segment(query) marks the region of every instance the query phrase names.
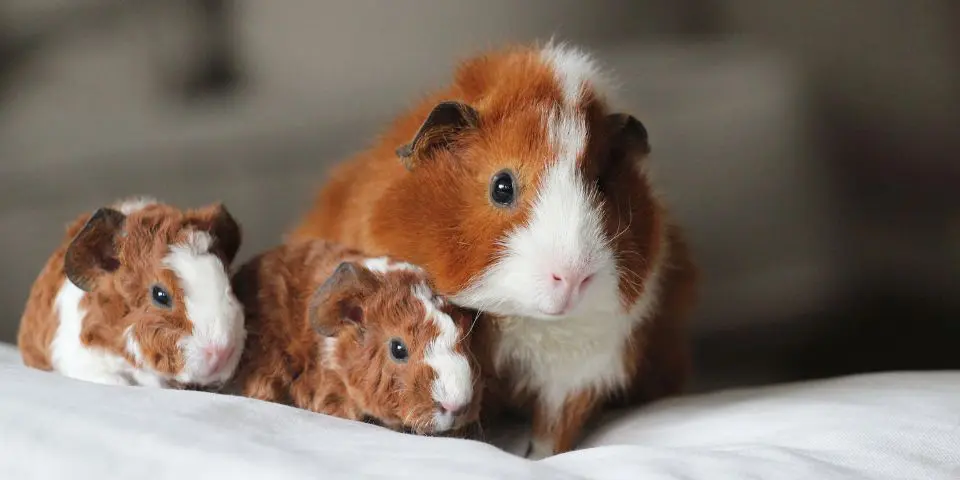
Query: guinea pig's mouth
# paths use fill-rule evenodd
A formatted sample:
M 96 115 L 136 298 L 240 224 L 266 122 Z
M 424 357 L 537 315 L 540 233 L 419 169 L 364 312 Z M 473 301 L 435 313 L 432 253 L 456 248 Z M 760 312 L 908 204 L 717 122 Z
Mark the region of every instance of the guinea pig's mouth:
M 370 414 L 364 414 L 360 419 L 361 422 L 382 427 L 402 433 L 420 436 L 437 436 L 456 429 L 461 425 L 454 425 L 449 428 L 437 428 L 433 421 L 432 417 L 428 420 L 415 424 L 404 424 L 387 422 Z
M 429 437 L 432 436 L 436 436 L 441 434 L 444 432 L 439 432 L 432 429 L 426 430 L 422 430 L 409 426 L 403 426 L 400 431 L 403 433 L 408 434 L 420 436 L 425 436 Z
M 456 422 L 452 427 L 443 429 L 437 429 L 432 426 L 427 430 L 419 430 L 409 426 L 404 426 L 401 430 L 402 433 L 428 437 L 451 436 L 459 437 L 462 436 L 468 436 L 472 433 L 473 429 L 479 428 L 479 421 Z
M 361 422 L 368 424 L 374 425 L 407 434 L 426 435 L 426 433 L 422 433 L 414 428 L 415 427 L 399 424 L 389 424 L 381 419 L 365 413 L 360 419 Z

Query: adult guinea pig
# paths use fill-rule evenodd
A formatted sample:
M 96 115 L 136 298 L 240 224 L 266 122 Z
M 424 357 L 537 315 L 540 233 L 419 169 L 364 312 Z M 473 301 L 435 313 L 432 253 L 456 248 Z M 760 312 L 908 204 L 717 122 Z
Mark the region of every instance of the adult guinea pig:
M 65 238 L 46 263 L 33 285 L 19 326 L 18 345 L 26 366 L 55 371 L 68 377 L 105 384 L 165 387 L 217 387 L 232 375 L 239 360 L 245 335 L 241 307 L 230 289 L 228 269 L 241 243 L 241 228 L 224 206 L 218 203 L 194 210 L 183 210 L 146 198 L 131 198 L 82 215 L 68 226 Z
M 521 46 L 489 52 L 461 63 L 450 86 L 433 94 L 398 119 L 371 148 L 336 168 L 292 236 L 329 238 L 373 254 L 388 254 L 422 266 L 435 280 L 439 292 L 458 305 L 487 312 L 494 327 L 476 352 L 492 375 L 490 400 L 496 398 L 532 414 L 533 436 L 527 456 L 540 458 L 575 448 L 585 423 L 610 402 L 637 404 L 681 392 L 689 373 L 689 354 L 684 324 L 687 312 L 694 302 L 697 274 L 680 231 L 655 193 L 645 167 L 650 149 L 645 126 L 633 116 L 614 110 L 607 100 L 599 67 L 590 55 L 574 47 L 551 43 L 545 46 Z
M 416 266 L 383 258 L 368 258 L 356 251 L 329 242 L 308 240 L 286 243 L 259 255 L 240 268 L 231 281 L 244 307 L 248 337 L 238 374 L 227 389 L 233 393 L 354 420 L 374 419 L 385 427 L 425 434 L 435 434 L 458 429 L 477 419 L 481 389 L 474 389 L 479 374 L 469 355 L 469 317 L 433 293 L 425 272 Z

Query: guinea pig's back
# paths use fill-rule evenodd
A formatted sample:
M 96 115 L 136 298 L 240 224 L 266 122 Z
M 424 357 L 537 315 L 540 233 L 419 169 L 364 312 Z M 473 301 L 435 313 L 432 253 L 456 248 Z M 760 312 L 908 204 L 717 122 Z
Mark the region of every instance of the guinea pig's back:
M 369 213 L 387 190 L 396 186 L 398 180 L 409 174 L 402 164 L 397 154 L 397 149 L 411 140 L 436 103 L 454 94 L 445 90 L 425 97 L 413 108 L 396 119 L 376 140 L 370 148 L 331 169 L 326 181 L 317 193 L 309 210 L 289 236 L 294 239 L 320 238 L 355 247 L 373 255 L 388 253 L 379 251 L 369 231 Z
M 295 376 L 314 362 L 316 353 L 316 337 L 310 328 L 306 316 L 306 306 L 313 291 L 336 267 L 339 262 L 349 251 L 339 245 L 319 240 L 294 240 L 256 256 L 237 270 L 232 279 L 233 291 L 244 308 L 247 339 L 240 365 L 231 390 L 246 396 L 272 401 L 280 401 L 286 396 L 287 388 Z
M 85 212 L 68 225 L 61 243 L 49 258 L 33 283 L 21 318 L 18 334 L 17 344 L 25 365 L 42 370 L 52 370 L 51 355 L 51 345 L 59 325 L 59 319 L 55 304 L 57 296 L 67 281 L 64 271 L 64 260 L 68 246 L 75 235 L 80 231 L 91 214 Z

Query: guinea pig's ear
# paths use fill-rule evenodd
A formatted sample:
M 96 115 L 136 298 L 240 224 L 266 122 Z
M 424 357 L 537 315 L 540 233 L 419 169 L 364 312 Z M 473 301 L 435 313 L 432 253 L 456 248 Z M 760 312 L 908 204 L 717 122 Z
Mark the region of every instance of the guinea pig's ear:
M 607 125 L 610 133 L 611 143 L 615 153 L 627 154 L 636 152 L 645 155 L 649 154 L 651 150 L 649 143 L 647 130 L 643 124 L 632 115 L 624 113 L 614 113 L 607 116 Z
M 444 101 L 435 106 L 409 143 L 399 147 L 396 152 L 402 163 L 408 170 L 412 170 L 416 165 L 416 158 L 436 148 L 441 148 L 447 145 L 455 135 L 466 129 L 478 127 L 479 123 L 479 113 L 471 106 L 465 103 L 457 101 Z
M 227 265 L 231 264 L 235 258 L 241 245 L 242 235 L 241 227 L 222 202 L 199 210 L 200 220 L 194 223 L 201 229 L 209 232 L 215 240 L 211 248 L 217 250 L 223 257 Z
M 373 291 L 379 281 L 374 274 L 365 268 L 353 262 L 342 262 L 314 293 L 309 306 L 309 318 L 311 327 L 321 335 L 329 337 L 337 335 L 342 327 L 349 325 L 363 326 L 365 314 L 362 304 L 363 298 Z
M 97 279 L 103 274 L 115 271 L 119 266 L 118 254 L 115 240 L 117 236 L 121 235 L 126 217 L 122 212 L 110 208 L 104 207 L 95 211 L 82 228 L 72 240 L 67 249 L 64 261 L 64 270 L 69 281 L 82 290 L 89 292 L 93 289 Z

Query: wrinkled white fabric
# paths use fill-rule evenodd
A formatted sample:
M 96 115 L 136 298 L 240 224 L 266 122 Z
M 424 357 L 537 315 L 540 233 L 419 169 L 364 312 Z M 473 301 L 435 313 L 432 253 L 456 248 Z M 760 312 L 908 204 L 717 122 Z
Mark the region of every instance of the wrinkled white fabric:
M 25 368 L 14 349 L 0 345 L 0 478 L 7 480 L 58 479 L 84 480 L 221 478 L 235 480 L 276 478 L 281 479 L 515 479 L 725 480 L 729 479 L 814 480 L 851 479 L 960 480 L 960 372 L 890 373 L 723 392 L 663 402 L 646 409 L 614 415 L 594 430 L 579 450 L 534 463 L 482 442 L 398 434 L 376 427 L 258 401 L 209 393 L 95 385 Z M 522 446 L 520 436 L 505 441 Z

